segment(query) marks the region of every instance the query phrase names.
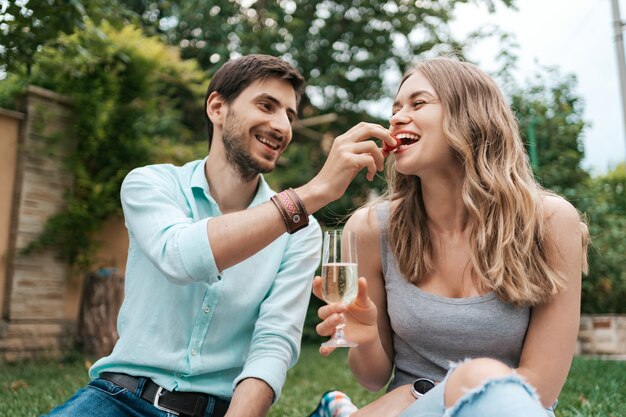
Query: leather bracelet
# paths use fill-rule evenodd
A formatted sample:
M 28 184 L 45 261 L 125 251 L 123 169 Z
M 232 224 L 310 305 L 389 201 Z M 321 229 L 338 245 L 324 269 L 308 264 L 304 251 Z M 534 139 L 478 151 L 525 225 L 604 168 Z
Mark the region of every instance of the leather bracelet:
M 271 197 L 271 200 L 275 205 L 280 213 L 287 228 L 288 233 L 292 234 L 305 227 L 309 224 L 308 214 L 303 203 L 295 191 L 291 187 Z

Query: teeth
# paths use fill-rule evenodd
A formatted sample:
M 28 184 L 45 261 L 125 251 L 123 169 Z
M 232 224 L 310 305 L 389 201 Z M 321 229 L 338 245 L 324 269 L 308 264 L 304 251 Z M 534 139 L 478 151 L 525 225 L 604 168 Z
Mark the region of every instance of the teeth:
M 398 139 L 405 139 L 417 141 L 421 138 L 419 136 L 415 134 L 405 133 L 401 133 L 395 136 Z
M 259 136 L 256 136 L 256 139 L 260 142 L 270 147 L 271 149 L 276 150 L 279 148 L 279 145 L 276 145 L 272 143 L 263 137 Z

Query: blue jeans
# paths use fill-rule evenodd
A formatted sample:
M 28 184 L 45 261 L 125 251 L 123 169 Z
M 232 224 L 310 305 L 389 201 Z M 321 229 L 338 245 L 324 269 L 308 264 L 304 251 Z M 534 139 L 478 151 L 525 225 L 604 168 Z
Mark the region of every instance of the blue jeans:
M 439 384 L 415 402 L 400 415 L 400 417 L 498 417 L 504 416 L 511 417 L 554 417 L 553 406 L 548 409 L 542 408 L 533 389 L 517 374 L 504 377 L 491 379 L 481 386 L 466 393 L 451 407 L 446 409 L 444 405 L 444 393 L 446 380 Z
M 85 387 L 81 389 L 65 403 L 51 411 L 47 416 L 54 417 L 174 417 L 173 414 L 157 409 L 154 405 L 139 396 L 147 379 L 142 377 L 136 392 L 131 392 L 107 380 L 101 379 L 96 379 L 92 381 Z M 205 417 L 210 417 L 213 412 L 213 407 L 209 404 L 205 413 Z

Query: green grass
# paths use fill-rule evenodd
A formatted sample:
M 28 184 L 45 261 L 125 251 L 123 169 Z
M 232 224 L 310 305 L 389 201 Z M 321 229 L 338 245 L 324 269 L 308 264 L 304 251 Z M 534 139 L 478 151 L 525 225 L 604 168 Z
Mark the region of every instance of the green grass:
M 54 407 L 62 403 L 87 382 L 88 378 L 86 369 L 88 360 L 79 355 L 73 355 L 61 360 L 49 360 L 25 361 L 14 363 L 4 363 L 0 361 L 0 417 L 33 417 L 46 413 Z
M 90 360 L 78 354 L 59 361 L 27 361 L 10 364 L 0 362 L 0 417 L 34 417 L 47 412 L 53 407 L 62 403 L 87 382 L 86 368 Z M 287 381 L 280 400 L 270 413 L 270 417 L 306 417 L 316 406 L 321 394 L 329 389 L 339 389 L 347 392 L 357 405 L 362 405 L 378 397 L 381 393 L 370 393 L 361 388 L 354 380 L 346 364 L 346 351 L 338 351 L 326 359 L 318 354 L 316 345 L 304 345 L 299 364 L 289 372 Z M 580 358 L 576 358 L 564 389 L 556 413 L 558 417 L 626 417 L 626 362 Z

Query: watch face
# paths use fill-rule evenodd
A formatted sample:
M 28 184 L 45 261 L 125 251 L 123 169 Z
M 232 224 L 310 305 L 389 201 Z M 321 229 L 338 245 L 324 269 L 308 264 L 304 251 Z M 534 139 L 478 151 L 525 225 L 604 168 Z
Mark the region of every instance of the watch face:
M 425 378 L 421 378 L 416 380 L 413 384 L 413 386 L 416 392 L 420 394 L 425 394 L 435 386 L 435 384 L 430 380 Z

